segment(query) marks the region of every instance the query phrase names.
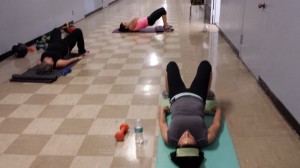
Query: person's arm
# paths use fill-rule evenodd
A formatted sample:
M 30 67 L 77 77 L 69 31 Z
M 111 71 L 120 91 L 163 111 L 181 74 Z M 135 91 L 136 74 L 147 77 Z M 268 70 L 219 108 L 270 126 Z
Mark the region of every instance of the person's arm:
M 212 124 L 208 129 L 208 144 L 211 144 L 215 139 L 216 138 L 220 128 L 222 120 L 221 108 L 219 107 L 217 108 L 216 109 L 216 110 L 214 118 Z
M 60 59 L 56 62 L 56 68 L 63 68 L 76 61 L 79 60 L 83 59 L 83 56 L 77 56 L 79 57 L 74 57 L 66 60 Z
M 169 108 L 170 107 L 166 106 L 162 108 L 159 113 L 159 122 L 160 130 L 162 137 L 163 141 L 167 144 L 168 144 L 168 140 L 167 136 L 168 126 L 166 118 L 166 114 L 169 109 Z
M 37 64 L 40 65 L 42 64 L 46 54 L 45 53 L 44 51 L 40 58 Z
M 138 18 L 134 18 L 129 24 L 128 29 L 131 31 L 135 31 L 136 23 L 137 25 Z

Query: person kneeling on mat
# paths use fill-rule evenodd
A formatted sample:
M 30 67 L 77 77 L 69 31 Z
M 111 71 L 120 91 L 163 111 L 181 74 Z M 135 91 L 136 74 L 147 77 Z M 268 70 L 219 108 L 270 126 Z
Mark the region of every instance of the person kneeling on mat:
M 142 18 L 140 19 L 136 17 L 130 22 L 123 22 L 120 24 L 119 31 L 121 32 L 138 31 L 149 26 L 150 26 L 154 25 L 157 20 L 161 17 L 162 17 L 163 22 L 164 26 L 163 24 L 164 31 L 173 31 L 174 29 L 168 24 L 167 19 L 167 15 L 166 17 L 167 12 L 166 12 L 165 8 L 161 7 L 153 12 L 147 17 Z
M 54 28 L 51 32 L 50 37 L 50 41 L 46 50 L 41 56 L 40 60 L 38 63 L 40 66 L 37 72 L 39 74 L 46 74 L 56 68 L 63 68 L 76 61 L 79 60 L 83 59 L 83 57 L 87 52 L 85 48 L 84 40 L 83 35 L 81 29 L 77 28 L 71 32 L 68 36 L 63 39 L 61 39 L 61 33 L 60 29 L 56 28 Z M 66 56 L 70 54 L 71 51 L 75 46 L 77 42 L 78 52 L 79 56 L 70 58 L 71 59 L 64 59 L 65 57 Z
M 200 165 L 204 157 L 201 149 L 202 147 L 212 143 L 215 139 L 219 131 L 221 123 L 221 108 L 216 108 L 212 124 L 207 130 L 204 120 L 204 110 L 208 94 L 210 89 L 211 77 L 211 64 L 207 61 L 202 61 L 198 67 L 197 73 L 189 89 L 186 87 L 180 75 L 179 68 L 175 62 L 169 62 L 166 69 L 165 82 L 166 91 L 170 98 L 171 104 L 170 108 L 166 106 L 161 109 L 159 113 L 159 125 L 163 141 L 168 145 L 175 147 L 177 147 L 176 151 L 171 153 L 171 160 L 180 167 L 199 168 Z M 169 127 L 166 118 L 167 114 L 170 109 L 171 112 L 171 121 Z

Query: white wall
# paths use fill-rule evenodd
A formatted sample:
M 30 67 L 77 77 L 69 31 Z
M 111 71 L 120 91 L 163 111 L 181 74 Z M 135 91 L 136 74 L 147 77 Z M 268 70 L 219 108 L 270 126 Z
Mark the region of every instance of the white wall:
M 242 32 L 243 19 L 244 7 L 244 0 L 222 0 L 221 3 L 220 16 L 219 27 L 222 31 L 238 50 L 240 50 L 240 39 Z
M 218 27 L 219 25 L 220 15 L 221 1 L 222 0 L 216 0 L 215 3 L 215 23 Z
M 8 51 L 11 49 L 12 45 L 18 42 L 24 43 L 30 40 L 35 38 L 39 35 L 50 30 L 50 29 L 54 27 L 54 19 L 50 17 L 52 12 L 49 10 L 45 10 L 46 6 L 50 6 L 50 1 L 44 0 L 2 0 L 0 6 L 0 18 L 1 22 L 0 31 L 0 52 L 3 53 Z
M 83 18 L 84 16 L 83 4 L 82 0 L 20 0 L 1 0 L 0 5 L 0 18 L 1 22 L 0 31 L 0 54 L 10 51 L 13 44 L 20 42 L 25 43 L 34 39 L 50 31 L 55 27 L 60 26 L 66 22 L 73 20 L 76 21 Z
M 292 19 L 296 16 L 300 16 L 299 5 L 300 7 L 300 1 L 289 0 L 285 0 L 283 4 L 281 0 L 269 0 L 269 4 L 267 0 L 267 6 L 265 10 L 266 20 L 266 30 L 264 34 L 265 39 L 264 48 L 262 52 L 263 60 L 261 60 L 263 63 L 260 74 L 261 77 L 273 92 L 281 101 L 292 114 L 296 120 L 300 123 L 300 107 L 299 103 L 300 97 L 300 69 L 299 65 L 300 61 L 300 37 L 299 33 L 300 27 L 300 19 Z
M 292 19 L 300 15 L 300 12 L 298 8 L 300 5 L 300 1 L 290 0 L 284 0 L 284 4 L 282 0 L 265 0 L 266 6 L 267 5 L 265 9 L 258 9 L 257 4 L 261 1 L 255 0 L 222 0 L 221 5 L 220 23 L 219 27 L 239 51 L 241 48 L 240 39 L 240 35 L 247 32 L 250 29 L 254 31 L 250 37 L 244 36 L 242 51 L 240 51 L 240 56 L 246 65 L 251 69 L 248 62 L 244 60 L 245 49 L 248 49 L 249 55 L 253 60 L 252 64 L 259 66 L 255 75 L 259 76 L 267 85 L 269 88 L 284 105 L 298 122 L 300 124 L 300 107 L 299 103 L 300 97 L 300 69 L 299 65 L 300 61 L 300 46 L 299 48 L 300 40 L 299 36 L 300 24 L 300 19 Z M 248 23 L 248 16 L 250 16 L 252 21 L 259 21 L 258 24 Z M 261 46 L 262 50 L 253 49 L 257 43 Z M 254 10 L 249 10 L 245 13 L 245 9 L 250 9 L 251 6 Z M 251 42 L 246 44 L 245 42 L 250 40 Z
M 105 8 L 106 7 L 115 0 L 83 0 L 84 2 L 85 15 L 86 15 L 92 12 L 101 8 Z
M 103 7 L 103 1 L 105 0 L 84 0 L 85 11 L 85 15 L 90 13 L 102 7 Z
M 103 0 L 1 0 L 0 3 L 0 55 L 10 51 L 12 46 L 17 43 L 25 43 L 30 41 L 50 31 L 55 27 L 61 26 L 66 22 L 73 20 L 75 22 L 79 20 L 84 18 L 86 10 L 86 5 L 92 10 L 88 11 L 91 12 L 101 7 Z

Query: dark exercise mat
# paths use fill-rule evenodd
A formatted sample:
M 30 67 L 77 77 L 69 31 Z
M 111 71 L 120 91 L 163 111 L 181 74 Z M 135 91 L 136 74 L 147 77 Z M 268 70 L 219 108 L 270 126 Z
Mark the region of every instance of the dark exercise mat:
M 61 76 L 62 76 L 61 71 L 65 69 L 54 69 L 50 74 L 44 75 L 38 75 L 36 72 L 39 66 L 40 65 L 36 65 L 33 67 L 28 69 L 28 70 L 21 74 L 13 74 L 10 80 L 12 82 L 23 82 L 42 83 L 51 83 L 55 81 Z M 79 56 L 78 54 L 74 54 L 72 53 L 65 57 L 65 59 L 70 59 L 68 58 Z M 70 68 L 75 65 L 78 61 L 75 62 L 71 64 L 67 67 L 65 68 Z
M 31 68 L 30 68 L 22 74 L 13 74 L 10 80 L 12 82 L 28 82 L 45 83 L 51 83 L 57 80 L 57 78 L 61 76 L 60 71 L 61 70 L 53 70 L 50 74 L 46 75 L 40 75 L 36 74 L 36 70 L 38 69 L 39 65 L 37 65 Z
M 122 32 L 119 31 L 117 27 L 112 33 L 160 33 L 164 32 L 164 30 L 162 26 L 157 26 L 155 27 L 150 27 L 144 28 L 138 31 L 134 31 Z
M 57 80 L 58 76 L 59 75 L 50 74 L 52 75 L 40 75 L 32 74 L 26 73 L 28 74 L 13 74 L 10 80 L 10 81 L 17 82 L 29 82 L 46 83 L 51 83 Z

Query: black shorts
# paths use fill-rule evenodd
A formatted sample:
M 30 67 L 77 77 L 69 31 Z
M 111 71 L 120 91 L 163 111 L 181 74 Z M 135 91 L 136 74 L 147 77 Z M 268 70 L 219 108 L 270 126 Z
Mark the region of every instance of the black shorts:
M 204 106 L 206 101 L 207 96 L 208 88 L 211 76 L 211 66 L 209 62 L 207 61 L 202 61 L 199 65 L 197 71 L 197 73 L 190 87 L 191 88 L 186 88 L 186 87 L 180 75 L 180 72 L 178 67 L 176 63 L 172 61 L 173 62 L 169 62 L 166 69 L 167 73 L 168 80 L 169 94 L 170 99 L 174 97 L 176 95 L 183 92 L 190 92 L 200 96 L 203 100 Z
M 154 25 L 155 22 L 162 16 L 167 14 L 166 10 L 162 7 L 158 9 L 153 12 L 147 17 L 148 21 L 148 25 L 150 26 Z

